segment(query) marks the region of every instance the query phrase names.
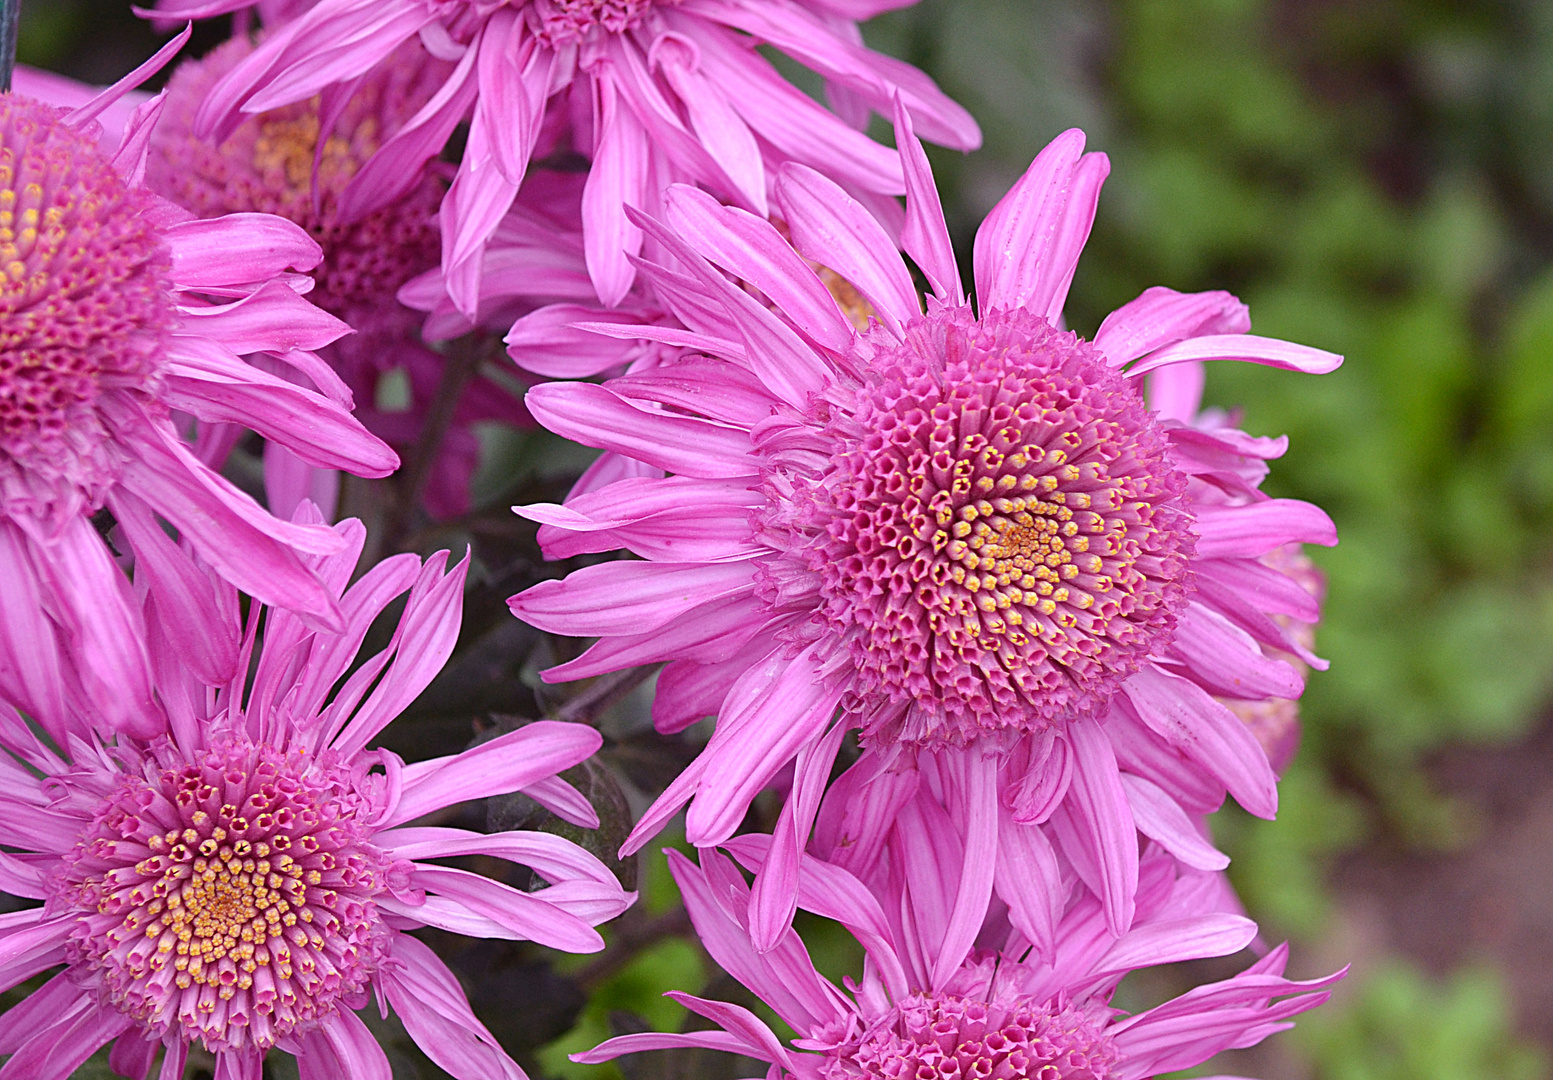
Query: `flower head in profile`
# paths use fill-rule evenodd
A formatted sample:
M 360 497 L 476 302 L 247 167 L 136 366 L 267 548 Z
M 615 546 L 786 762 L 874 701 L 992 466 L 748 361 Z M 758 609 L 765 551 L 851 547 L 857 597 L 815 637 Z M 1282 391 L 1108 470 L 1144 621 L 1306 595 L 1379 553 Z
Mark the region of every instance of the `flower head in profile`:
M 1009 924 L 980 910 L 971 934 L 959 939 L 941 916 L 955 900 L 936 875 L 900 862 L 870 884 L 833 865 L 806 855 L 797 881 L 801 906 L 847 927 L 868 957 L 861 980 L 837 987 L 817 972 L 797 935 L 790 929 L 770 952 L 757 949 L 748 932 L 751 898 L 740 869 L 719 851 L 706 850 L 699 867 L 671 850 L 670 863 L 698 935 L 713 957 L 796 1031 L 798 1038 L 786 1046 L 762 1020 L 742 1006 L 678 993 L 669 995 L 715 1025 L 705 1032 L 625 1034 L 573 1058 L 583 1062 L 605 1061 L 632 1052 L 674 1047 L 699 1047 L 738 1053 L 772 1064 L 771 1077 L 799 1080 L 959 1080 L 968 1076 L 1009 1080 L 1139 1080 L 1200 1064 L 1224 1048 L 1251 1046 L 1328 998 L 1327 988 L 1340 977 L 1298 983 L 1283 978 L 1287 946 L 1276 948 L 1236 977 L 1202 986 L 1152 1009 L 1128 1016 L 1110 998 L 1129 972 L 1167 962 L 1231 955 L 1254 941 L 1256 925 L 1237 915 L 1214 912 L 1219 890 L 1211 875 L 1179 874 L 1173 860 L 1154 851 L 1145 863 L 1137 920 L 1129 933 L 1112 939 L 1094 897 L 1084 897 L 1065 912 L 1052 956 L 1039 957 Z M 763 866 L 772 838 L 746 833 L 728 845 L 746 869 Z M 944 869 L 942 848 L 929 862 L 936 871 Z
M 174 426 L 174 413 L 199 421 L 201 438 L 230 427 L 254 429 L 314 465 L 380 477 L 398 466 L 395 454 L 351 417 L 346 405 L 271 370 L 322 380 L 316 350 L 348 332 L 346 325 L 303 299 L 313 282 L 297 272 L 316 265 L 321 250 L 297 225 L 270 215 L 240 214 L 200 222 L 143 187 L 146 141 L 164 99 L 147 100 L 130 116 L 121 146 L 108 153 L 93 118 L 177 51 L 186 34 L 116 86 L 72 111 L 14 94 L 0 95 L 0 474 L 0 576 L 7 584 L 0 617 L 0 691 L 46 726 L 87 700 L 105 724 L 149 732 L 158 727 L 139 604 L 91 520 L 100 509 L 111 511 L 132 554 L 141 555 L 140 538 L 170 524 L 222 579 L 267 603 L 293 610 L 321 625 L 339 625 L 338 604 L 305 559 L 340 549 L 339 537 L 325 529 L 278 520 L 202 463 Z
M 473 314 L 479 291 L 480 252 L 514 198 L 531 159 L 565 148 L 592 160 L 583 207 L 588 272 L 601 300 L 612 306 L 629 291 L 644 235 L 625 215 L 625 206 L 656 210 L 660 190 L 672 180 L 701 184 L 719 197 L 765 215 L 773 170 L 791 160 L 822 169 L 888 214 L 883 197 L 903 191 L 898 156 L 860 133 L 871 110 L 888 111 L 892 95 L 901 95 L 924 133 L 946 145 L 968 150 L 980 144 L 976 124 L 919 70 L 863 47 L 853 19 L 901 5 L 895 2 L 842 6 L 818 0 L 446 0 L 319 0 L 296 18 L 278 25 L 257 50 L 215 87 L 196 118 L 198 134 L 220 142 L 250 113 L 260 113 L 322 94 L 332 101 L 418 36 L 426 50 L 457 65 L 430 102 L 353 179 L 342 197 L 347 217 L 365 214 L 400 197 L 463 120 L 469 119 L 468 139 L 454 184 L 442 204 L 442 254 L 451 296 L 465 314 Z M 754 47 L 771 45 L 826 79 L 835 113 L 790 85 Z M 169 17 L 209 15 L 248 7 L 253 0 L 162 0 L 158 11 Z
M 112 1040 L 111 1064 L 120 1075 L 144 1079 L 161 1049 L 163 1078 L 180 1077 L 191 1045 L 212 1052 L 221 1078 L 260 1080 L 265 1053 L 275 1047 L 297 1056 L 302 1077 L 387 1076 L 389 1062 L 355 1012 L 375 994 L 436 1064 L 462 1080 L 524 1076 L 473 1015 L 453 974 L 408 931 L 428 925 L 475 937 L 537 941 L 570 952 L 591 952 L 604 945 L 593 925 L 618 915 L 633 899 L 599 860 L 557 836 L 519 831 L 488 834 L 412 824 L 427 813 L 461 801 L 521 790 L 577 825 L 598 824 L 585 799 L 554 776 L 594 752 L 600 736 L 587 726 L 540 721 L 450 757 L 409 764 L 367 745 L 437 674 L 457 638 L 467 562 L 447 572 L 445 551 L 425 561 L 405 554 L 380 562 L 342 593 L 365 540 L 359 521 L 335 527 L 343 550 L 316 563 L 347 616 L 341 632 L 317 630 L 290 613 L 254 604 L 242 625 L 235 593 L 225 587 L 217 626 L 244 651 L 239 677 L 212 687 L 175 652 L 159 658 L 156 692 L 168 705 L 169 727 L 153 736 L 102 739 L 90 716 L 74 717 L 57 750 L 37 740 L 9 706 L 0 708 L 0 843 L 0 888 L 45 903 L 7 916 L 0 927 L 0 985 L 10 987 L 62 963 L 66 968 L 0 1019 L 0 1078 L 63 1080 L 99 1047 Z M 535 870 L 550 886 L 525 894 L 489 878 L 431 861 L 475 853 L 511 860 Z M 352 662 L 372 622 L 396 596 L 409 594 L 392 643 L 353 672 Z M 205 569 L 190 555 L 182 569 L 197 575 Z M 299 515 L 322 521 L 309 503 Z
M 1221 802 L 1227 790 L 1256 815 L 1274 813 L 1276 780 L 1256 739 L 1216 697 L 1297 697 L 1299 675 L 1261 652 L 1259 641 L 1291 645 L 1268 612 L 1308 613 L 1310 596 L 1259 557 L 1291 541 L 1335 543 L 1331 521 L 1314 505 L 1265 497 L 1257 486 L 1285 442 L 1183 423 L 1142 393 L 1146 373 L 1163 397 L 1202 359 L 1234 359 L 1321 373 L 1341 362 L 1334 354 L 1249 334 L 1246 308 L 1226 293 L 1187 295 L 1156 287 L 1111 314 L 1090 342 L 1057 325 L 1108 166 L 1073 130 L 1049 145 L 981 227 L 974 246 L 978 310 L 966 304 L 927 162 L 901 109 L 896 113 L 909 190 L 903 246 L 934 288 L 924 314 L 905 262 L 876 220 L 829 179 L 799 164 L 781 169 L 775 201 L 793 244 L 766 221 L 684 186 L 668 192 L 666 222 L 636 218 L 675 261 L 642 272 L 682 327 L 589 324 L 602 335 L 675 342 L 684 358 L 602 383 L 543 383 L 526 398 L 535 419 L 561 435 L 611 451 L 564 504 L 523 507 L 553 558 L 624 547 L 641 558 L 595 565 L 512 598 L 513 612 L 543 629 L 601 640 L 546 679 L 579 678 L 635 664 L 665 662 L 653 710 L 664 731 L 716 713 L 718 729 L 699 758 L 644 817 L 630 843 L 639 844 L 685 801 L 692 843 L 717 845 L 733 834 L 753 797 L 790 761 L 799 760 L 776 863 L 789 869 L 810 827 L 830 763 L 802 757 L 836 745 L 832 723 L 859 729 L 865 750 L 865 847 L 884 842 L 891 791 L 906 791 L 919 754 L 962 756 L 971 788 L 1000 793 L 977 811 L 978 849 L 997 850 L 999 806 L 1017 828 L 1037 826 L 1061 811 L 1084 879 L 1105 896 L 1114 933 L 1129 925 L 1137 873 L 1135 825 L 1151 836 Z M 850 282 L 872 313 L 869 330 L 859 332 L 813 264 Z M 785 924 L 765 906 L 791 894 L 779 889 L 757 905 L 762 946 Z

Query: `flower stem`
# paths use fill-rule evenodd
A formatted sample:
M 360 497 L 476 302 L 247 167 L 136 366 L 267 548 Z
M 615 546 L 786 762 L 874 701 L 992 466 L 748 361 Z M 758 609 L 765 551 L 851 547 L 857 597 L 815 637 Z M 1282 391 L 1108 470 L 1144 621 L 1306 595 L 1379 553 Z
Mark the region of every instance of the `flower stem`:
M 0 92 L 10 91 L 17 48 L 21 0 L 0 0 Z

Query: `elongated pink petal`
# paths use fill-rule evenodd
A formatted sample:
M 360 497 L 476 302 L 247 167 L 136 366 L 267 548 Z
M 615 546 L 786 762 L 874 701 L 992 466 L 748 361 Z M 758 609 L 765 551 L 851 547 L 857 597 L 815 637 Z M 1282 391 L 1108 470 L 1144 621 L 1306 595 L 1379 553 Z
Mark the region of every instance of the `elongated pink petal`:
M 604 947 L 603 939 L 583 921 L 545 901 L 546 889 L 530 895 L 480 875 L 450 867 L 416 864 L 410 878 L 414 886 L 435 893 L 499 924 L 524 939 L 572 953 L 594 953 Z
M 1338 543 L 1335 527 L 1326 513 L 1313 504 L 1292 499 L 1272 499 L 1246 506 L 1203 505 L 1196 507 L 1197 533 L 1196 553 L 1200 558 L 1259 557 L 1287 543 L 1315 543 L 1330 547 Z
M 1069 129 L 1045 147 L 1017 183 L 992 210 L 977 231 L 974 254 L 977 301 L 982 311 L 1024 307 L 1054 323 L 1060 315 L 1083 247 L 1093 222 L 1100 188 L 1110 168 L 1104 154 L 1082 155 L 1085 138 L 1079 129 Z
M 540 308 L 518 319 L 505 337 L 509 356 L 524 369 L 550 378 L 586 378 L 624 364 L 639 352 L 637 329 L 641 317 L 633 312 L 607 312 L 575 304 L 557 304 Z M 605 320 L 618 323 L 627 343 L 621 343 L 601 335 Z
M 290 269 L 306 272 L 322 261 L 322 248 L 299 226 L 276 215 L 256 213 L 232 213 L 219 218 L 190 220 L 163 230 L 172 259 L 171 278 L 177 286 L 190 289 L 230 286 L 267 281 Z
M 96 95 L 88 102 L 72 110 L 64 119 L 65 123 L 78 128 L 91 122 L 163 68 L 185 45 L 192 34 L 193 24 L 189 23 L 150 58 L 126 75 Z
M 993 889 L 999 844 L 998 804 L 995 755 L 972 750 L 966 752 L 964 797 L 968 807 L 965 823 L 964 859 L 955 899 L 933 967 L 933 988 L 941 990 L 959 970 L 981 927 Z
M 379 826 L 386 829 L 412 820 L 430 811 L 452 803 L 510 792 L 577 764 L 599 749 L 603 741 L 597 731 L 585 725 L 538 720 L 515 731 L 488 741 L 460 754 L 405 766 L 402 791 L 398 804 Z
M 618 1036 L 607 1040 L 590 1050 L 569 1055 L 571 1061 L 583 1064 L 597 1064 L 609 1061 L 626 1054 L 662 1049 L 679 1048 L 700 1048 L 758 1057 L 759 1047 L 752 1045 L 738 1035 L 723 1030 L 711 1030 L 679 1034 L 650 1032 Z
M 375 981 L 408 1033 L 433 1062 L 459 1080 L 525 1080 L 524 1075 L 474 1015 L 455 976 L 431 950 L 409 935 L 395 935 L 391 953 L 394 963 L 383 966 Z
M 787 164 L 779 171 L 776 186 L 778 200 L 792 233 L 794 245 L 804 255 L 833 269 L 871 300 L 881 322 L 899 338 L 905 323 L 920 313 L 920 305 L 911 278 L 892 241 L 875 219 L 833 181 L 805 165 Z
M 288 1047 L 296 1056 L 300 1080 L 334 1080 L 341 1077 L 349 1077 L 353 1080 L 392 1080 L 393 1073 L 385 1052 L 360 1018 L 347 1009 L 335 1009 L 322 1023 L 300 1035 L 288 1036 Z
M 1193 676 L 1222 696 L 1244 699 L 1297 698 L 1303 691 L 1303 681 L 1289 664 L 1266 656 L 1253 638 L 1226 618 L 1200 603 L 1191 603 L 1180 615 L 1169 650 L 1183 661 Z
M 1247 307 L 1228 292 L 1181 293 L 1169 288 L 1157 286 L 1147 289 L 1135 299 L 1110 313 L 1096 333 L 1093 344 L 1104 353 L 1112 365 L 1121 366 L 1164 346 L 1204 335 L 1244 334 L 1251 328 Z
M 1163 420 L 1174 420 L 1187 425 L 1194 420 L 1199 410 L 1206 379 L 1205 366 L 1201 363 L 1187 362 L 1166 367 L 1151 374 L 1146 385 L 1146 396 L 1153 411 Z
M 1240 719 L 1193 682 L 1147 664 L 1123 684 L 1123 690 L 1144 721 L 1172 745 L 1214 772 L 1247 811 L 1270 820 L 1277 811 L 1276 778 L 1261 746 Z
M 544 581 L 508 601 L 513 614 L 542 629 L 571 636 L 592 636 L 649 632 L 706 602 L 753 590 L 753 568 L 745 563 L 685 564 L 618 561 L 582 568 L 561 581 Z
M 1039 826 L 1019 824 L 1005 808 L 1000 808 L 995 886 L 998 896 L 1008 905 L 1010 922 L 1030 941 L 1038 955 L 1049 962 L 1055 957 L 1055 936 L 1066 896 L 1055 851 Z
M 641 252 L 642 232 L 625 214 L 626 207 L 644 209 L 650 148 L 646 135 L 629 108 L 620 105 L 614 82 L 607 78 L 595 81 L 599 109 L 595 121 L 599 135 L 584 191 L 582 209 L 587 267 L 602 302 L 610 308 L 622 302 L 636 275 L 627 257 Z
M 841 352 L 852 343 L 853 331 L 835 300 L 816 275 L 768 221 L 738 209 L 721 205 L 703 192 L 685 185 L 674 185 L 666 195 L 667 220 L 697 251 L 725 270 L 761 290 L 804 333 L 819 344 Z
M 696 846 L 710 846 L 728 839 L 743 818 L 752 799 L 802 747 L 826 728 L 841 697 L 841 688 L 826 686 L 810 647 L 789 662 L 775 661 L 755 671 L 731 691 L 722 716 L 705 753 L 708 757 L 701 790 L 687 814 L 687 838 Z
M 712 479 L 757 473 L 748 433 L 691 418 L 650 411 L 631 405 L 605 387 L 579 383 L 551 383 L 532 387 L 524 400 L 536 420 L 555 433 L 589 445 L 616 451 L 683 475 Z
M 1282 369 L 1313 374 L 1329 373 L 1341 366 L 1344 357 L 1326 351 L 1281 340 L 1246 334 L 1217 334 L 1196 337 L 1165 346 L 1147 355 L 1127 370 L 1127 376 L 1134 377 L 1174 363 L 1214 360 L 1233 360 L 1262 364 Z
M 737 653 L 763 626 L 769 614 L 759 600 L 747 595 L 736 595 L 702 605 L 650 632 L 603 638 L 574 660 L 542 671 L 541 678 L 548 683 L 588 677 L 640 664 L 694 658 L 707 662 L 719 662 Z
M 897 146 L 901 155 L 906 184 L 906 223 L 901 233 L 901 247 L 923 271 L 939 300 L 956 305 L 965 303 L 964 291 L 931 167 L 921 144 L 914 133 L 909 113 L 898 94 L 894 101 L 894 120 Z
M 1208 914 L 1171 921 L 1157 922 L 1135 928 L 1120 939 L 1093 967 L 1096 972 L 1120 972 L 1190 959 L 1230 955 L 1248 946 L 1257 936 L 1257 925 L 1249 919 L 1229 914 Z
M 1093 858 L 1102 883 L 1101 895 L 1108 927 L 1115 936 L 1123 933 L 1132 925 L 1138 876 L 1138 862 L 1135 826 L 1119 774 L 1114 752 L 1102 726 L 1089 719 L 1069 724 L 1069 740 L 1074 752 L 1074 769 L 1066 806 L 1085 846 Z
M 1186 865 L 1205 871 L 1220 871 L 1229 865 L 1229 858 L 1218 851 L 1198 832 L 1185 812 L 1163 789 L 1143 778 L 1124 771 L 1120 776 L 1138 830 L 1161 845 L 1169 853 Z

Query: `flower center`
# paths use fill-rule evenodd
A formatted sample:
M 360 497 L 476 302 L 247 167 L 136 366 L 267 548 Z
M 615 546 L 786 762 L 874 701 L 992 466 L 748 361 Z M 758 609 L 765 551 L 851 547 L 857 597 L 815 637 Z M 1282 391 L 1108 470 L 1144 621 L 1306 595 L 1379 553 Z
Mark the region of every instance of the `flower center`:
M 977 323 L 964 308 L 914 322 L 903 344 L 880 347 L 854 400 L 822 420 L 838 450 L 824 476 L 799 492 L 809 571 L 819 575 L 822 619 L 847 640 L 861 688 L 859 709 L 890 719 L 865 728 L 864 736 L 953 745 L 996 730 L 1031 731 L 1072 713 L 1098 709 L 1171 627 L 1187 588 L 1190 519 L 1180 506 L 1186 480 L 1168 461 L 1165 439 L 1138 396 L 1087 343 L 1023 312 L 995 312 Z M 906 709 L 871 709 L 869 698 L 914 704 Z
M 611 33 L 622 33 L 636 26 L 656 4 L 677 2 L 677 0 L 534 0 L 533 7 L 538 13 L 545 36 L 556 45 L 581 36 L 596 24 Z
M 47 465 L 66 436 L 76 445 L 101 438 L 91 407 L 104 387 L 140 387 L 154 377 L 160 366 L 157 344 L 173 316 L 167 292 L 167 257 L 153 228 L 145 221 L 146 196 L 129 188 L 91 139 L 65 126 L 54 108 L 13 94 L 0 94 L 0 450 L 24 468 Z
M 436 216 L 444 184 L 429 172 L 393 203 L 348 222 L 338 212 L 341 195 L 366 161 L 430 99 L 449 66 L 428 56 L 416 41 L 401 49 L 362 81 L 320 147 L 320 102 L 317 98 L 248 118 L 217 148 L 192 135 L 193 116 L 216 82 L 255 48 L 246 38 L 236 38 L 200 60 L 181 65 L 169 83 L 169 99 L 153 136 L 146 183 L 154 190 L 203 218 L 242 212 L 274 213 L 299 223 L 322 246 L 325 258 L 313 275 L 318 286 L 308 296 L 321 307 L 351 323 L 362 335 L 386 329 L 395 334 L 412 331 L 418 316 L 396 303 L 396 290 L 414 275 L 436 264 L 440 250 Z
M 175 1028 L 213 1050 L 264 1047 L 327 1016 L 343 998 L 362 990 L 379 960 L 384 936 L 372 898 L 386 886 L 391 862 L 369 842 L 358 818 L 369 809 L 345 770 L 262 746 L 228 742 L 195 758 L 128 777 L 107 799 L 67 860 L 55 888 L 82 916 L 70 942 L 71 961 L 85 964 L 101 977 L 106 998 L 159 1037 Z
M 973 1077 L 988 1080 L 1109 1080 L 1119 1056 L 1097 1020 L 1070 1006 L 1054 1011 L 1049 1004 L 1023 998 L 1007 1004 L 989 1003 L 951 994 L 929 995 L 918 992 L 872 1023 L 858 1042 L 839 1048 L 820 1070 L 825 1080 L 962 1080 Z

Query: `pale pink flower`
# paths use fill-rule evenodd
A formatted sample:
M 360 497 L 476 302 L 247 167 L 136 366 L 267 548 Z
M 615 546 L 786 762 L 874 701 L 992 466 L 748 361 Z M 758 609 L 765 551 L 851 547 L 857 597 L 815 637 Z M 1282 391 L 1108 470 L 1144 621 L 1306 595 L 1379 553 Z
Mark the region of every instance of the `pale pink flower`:
M 597 564 L 512 598 L 516 615 L 550 632 L 601 638 L 579 658 L 543 673 L 554 682 L 660 661 L 654 719 L 668 733 L 715 713 L 718 728 L 703 752 L 640 821 L 626 848 L 633 851 L 688 801 L 687 836 L 700 848 L 733 836 L 754 795 L 797 759 L 770 874 L 790 884 L 844 727 L 859 727 L 865 750 L 850 843 L 881 844 L 921 752 L 951 756 L 967 788 L 980 894 L 992 890 L 994 855 L 1022 831 L 1056 820 L 1083 880 L 1102 896 L 1114 933 L 1130 925 L 1137 879 L 1137 831 L 1196 857 L 1202 844 L 1189 820 L 1233 794 L 1254 815 L 1274 814 L 1277 781 L 1257 740 L 1213 695 L 1297 697 L 1300 676 L 1260 650 L 1263 641 L 1301 652 L 1269 612 L 1313 619 L 1313 598 L 1258 557 L 1289 542 L 1335 543 L 1332 523 L 1315 505 L 1263 496 L 1256 487 L 1285 441 L 1184 425 L 1162 400 L 1151 413 L 1139 389 L 1146 373 L 1166 399 L 1179 365 L 1228 358 L 1311 372 L 1332 371 L 1339 356 L 1250 334 L 1246 307 L 1224 292 L 1187 295 L 1156 287 L 1108 316 L 1092 343 L 1056 327 L 1108 166 L 1073 130 L 1051 143 L 980 228 L 974 251 L 980 317 L 966 304 L 927 162 L 902 110 L 896 113 L 910 191 L 901 243 L 935 290 L 924 316 L 906 264 L 878 222 L 834 183 L 800 164 L 781 169 L 775 199 L 797 251 L 765 220 L 682 185 L 667 192 L 667 224 L 637 216 L 677 266 L 644 265 L 643 275 L 682 327 L 590 324 L 605 336 L 668 342 L 696 353 L 603 383 L 547 383 L 529 390 L 529 411 L 555 433 L 610 451 L 565 504 L 524 507 L 551 558 L 625 548 L 641 558 Z M 755 940 L 770 948 L 791 915 L 790 887 L 757 885 Z M 851 283 L 875 312 L 872 328 L 860 334 L 803 255 Z
M 455 755 L 407 765 L 390 752 L 366 747 L 439 671 L 457 639 L 467 561 L 447 572 L 446 555 L 390 557 L 346 589 L 366 531 L 353 519 L 333 528 L 341 550 L 314 562 L 346 616 L 340 632 L 320 631 L 287 612 L 254 604 L 243 621 L 234 589 L 221 583 L 212 621 L 242 660 L 232 681 L 213 687 L 184 657 L 211 647 L 177 626 L 158 657 L 155 691 L 168 705 L 170 725 L 150 738 L 101 739 L 91 714 L 73 715 L 53 749 L 36 738 L 13 709 L 0 705 L 0 844 L 0 889 L 45 903 L 0 918 L 0 985 L 8 988 L 63 963 L 65 969 L 0 1018 L 2 1080 L 64 1080 L 100 1046 L 113 1040 L 110 1063 L 121 1075 L 144 1079 L 162 1049 L 162 1080 L 181 1078 L 191 1044 L 212 1052 L 222 1080 L 260 1080 L 265 1052 L 275 1047 L 296 1055 L 302 1078 L 388 1078 L 389 1061 L 356 1013 L 375 994 L 437 1065 L 463 1080 L 524 1077 L 470 1010 L 454 975 L 408 931 L 429 925 L 473 937 L 535 941 L 569 952 L 592 952 L 604 946 L 593 926 L 617 915 L 634 899 L 596 857 L 554 835 L 517 831 L 486 834 L 413 823 L 454 802 L 521 790 L 579 826 L 598 825 L 582 796 L 554 775 L 596 751 L 601 737 L 587 726 L 539 721 Z M 522 863 L 551 884 L 529 893 L 432 860 L 477 853 Z M 404 612 L 388 647 L 353 670 L 360 643 L 385 606 L 408 591 Z M 175 549 L 165 554 L 193 575 L 203 566 Z M 298 516 L 322 528 L 317 510 L 306 503 Z
M 861 133 L 871 110 L 888 111 L 893 94 L 902 97 L 925 136 L 962 150 L 980 145 L 975 122 L 917 69 L 865 48 L 856 21 L 910 0 L 319 0 L 304 13 L 276 27 L 256 52 L 218 85 L 197 117 L 197 132 L 220 142 L 248 112 L 262 112 L 322 93 L 333 103 L 415 36 L 430 53 L 458 64 L 435 98 L 354 178 L 343 199 L 346 215 L 356 217 L 399 197 L 465 118 L 470 119 L 468 139 L 453 187 L 442 205 L 442 260 L 457 307 L 472 315 L 479 292 L 480 253 L 518 191 L 530 159 L 564 145 L 592 160 L 583 208 L 588 275 L 605 305 L 615 305 L 631 287 L 643 235 L 624 213 L 628 206 L 656 213 L 660 191 L 673 180 L 702 184 L 719 198 L 765 215 L 775 168 L 793 160 L 822 169 L 885 215 L 899 212 L 886 197 L 903 191 L 899 157 Z M 827 79 L 834 113 L 790 84 L 751 46 L 769 44 Z M 202 17 L 247 7 L 252 0 L 163 0 L 159 10 L 170 17 Z
M 182 44 L 183 36 L 126 79 L 72 112 L 14 94 L 0 95 L 0 451 L 0 577 L 7 585 L 0 607 L 0 692 L 52 730 L 66 711 L 89 703 L 105 724 L 148 733 L 161 723 L 151 691 L 143 621 L 131 589 L 90 519 L 101 507 L 112 511 L 134 556 L 164 520 L 225 580 L 264 602 L 288 608 L 321 625 L 340 625 L 338 604 L 304 557 L 339 550 L 342 541 L 326 529 L 278 520 L 202 463 L 173 423 L 198 420 L 202 433 L 233 423 L 255 430 L 314 465 L 381 477 L 398 466 L 394 452 L 362 428 L 341 402 L 269 372 L 276 367 L 328 385 L 329 370 L 312 351 L 349 332 L 345 325 L 305 300 L 313 281 L 298 273 L 318 263 L 320 248 L 298 227 L 277 217 L 250 213 L 202 221 L 150 193 L 141 183 L 148 137 L 164 98 L 144 102 L 128 119 L 122 145 L 106 154 L 93 118 L 158 67 Z M 195 598 L 174 587 L 167 596 L 199 618 Z M 149 579 L 161 573 L 152 560 L 140 566 Z
M 922 835 L 872 884 L 815 857 L 804 856 L 797 883 L 800 906 L 847 927 L 868 958 L 860 980 L 838 987 L 816 972 L 803 943 L 790 929 L 772 950 L 758 949 L 747 928 L 753 915 L 749 888 L 735 863 L 713 849 L 700 852 L 701 867 L 670 850 L 670 864 L 699 937 L 713 958 L 775 1012 L 799 1036 L 787 1045 L 753 1012 L 734 1004 L 672 992 L 669 996 L 716 1025 L 706 1032 L 632 1034 L 612 1039 L 573 1059 L 593 1064 L 633 1052 L 675 1047 L 700 1047 L 737 1053 L 771 1063 L 770 1080 L 1137 1080 L 1197 1065 L 1225 1048 L 1249 1046 L 1290 1025 L 1289 1018 L 1324 1002 L 1341 974 L 1304 983 L 1282 977 L 1288 949 L 1282 945 L 1233 978 L 1197 987 L 1154 1008 L 1130 1016 L 1110 1000 L 1118 984 L 1133 970 L 1166 963 L 1233 954 L 1254 942 L 1255 923 L 1217 910 L 1221 890 L 1213 875 L 1182 874 L 1173 860 L 1152 850 L 1141 867 L 1138 918 L 1129 932 L 1112 938 L 1097 900 L 1085 895 L 1064 912 L 1051 951 L 1041 954 L 997 913 L 980 910 L 971 937 L 956 938 L 944 915 L 954 906 L 960 856 L 951 836 Z M 745 869 L 760 869 L 766 861 L 772 838 L 746 833 L 728 845 Z

